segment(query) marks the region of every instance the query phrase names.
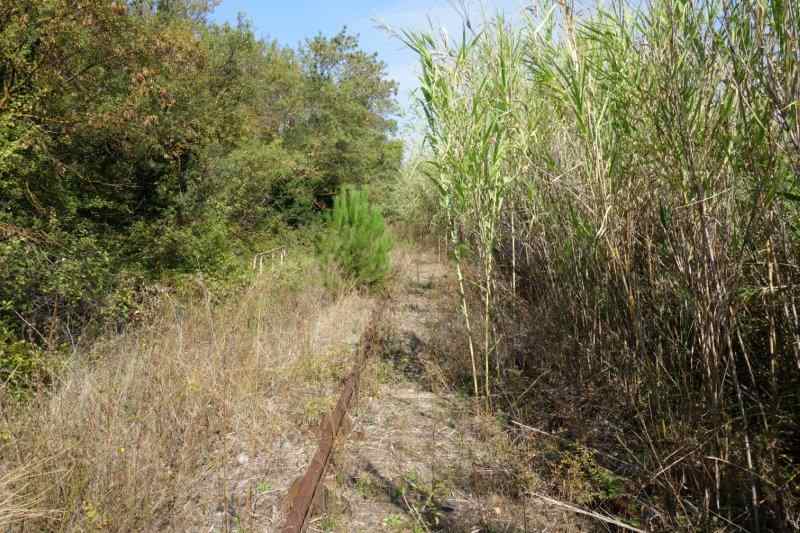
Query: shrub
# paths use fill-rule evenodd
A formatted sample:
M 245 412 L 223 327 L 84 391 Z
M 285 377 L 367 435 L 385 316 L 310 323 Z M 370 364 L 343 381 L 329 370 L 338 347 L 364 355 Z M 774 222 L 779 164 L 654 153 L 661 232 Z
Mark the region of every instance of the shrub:
M 292 227 L 308 223 L 318 214 L 314 203 L 315 190 L 319 183 L 319 178 L 314 169 L 310 168 L 304 154 L 290 151 L 278 140 L 267 144 L 257 139 L 245 143 L 214 164 L 214 173 L 226 207 L 231 225 L 236 227 L 244 234 L 256 231 L 275 231 L 283 226 Z
M 343 275 L 356 284 L 363 286 L 375 286 L 381 284 L 388 272 L 390 264 L 389 253 L 392 247 L 392 241 L 386 230 L 383 216 L 370 205 L 367 193 L 362 189 L 344 187 L 335 199 L 333 209 L 327 218 L 328 228 L 319 243 L 318 250 L 325 268 L 329 273 L 331 266 L 338 267 Z
M 102 307 L 105 296 L 111 293 L 116 285 L 109 254 L 102 249 L 96 239 L 85 235 L 75 236 L 50 227 L 48 235 L 38 235 L 32 232 L 0 242 L 0 324 L 5 324 L 17 338 L 50 345 L 78 334 Z
M 9 391 L 12 396 L 21 396 L 36 377 L 44 371 L 43 361 L 40 350 L 30 343 L 23 340 L 17 340 L 13 334 L 0 321 L 0 386 Z

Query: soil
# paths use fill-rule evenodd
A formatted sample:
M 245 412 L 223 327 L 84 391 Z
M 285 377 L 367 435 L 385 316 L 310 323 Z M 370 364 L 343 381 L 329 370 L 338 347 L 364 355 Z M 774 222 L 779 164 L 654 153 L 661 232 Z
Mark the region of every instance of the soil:
M 497 420 L 475 416 L 470 400 L 452 391 L 431 391 L 430 356 L 432 336 L 441 330 L 441 318 L 452 315 L 452 300 L 446 296 L 452 284 L 448 267 L 433 253 L 412 253 L 402 261 L 396 293 L 390 301 L 387 316 L 389 336 L 382 360 L 373 362 L 377 367 L 378 382 L 373 393 L 355 409 L 352 432 L 336 453 L 334 468 L 327 481 L 327 507 L 309 530 L 352 532 L 402 531 L 419 532 L 438 531 L 471 533 L 493 532 L 584 531 L 588 529 L 572 515 L 520 494 L 518 474 L 508 461 L 509 440 Z

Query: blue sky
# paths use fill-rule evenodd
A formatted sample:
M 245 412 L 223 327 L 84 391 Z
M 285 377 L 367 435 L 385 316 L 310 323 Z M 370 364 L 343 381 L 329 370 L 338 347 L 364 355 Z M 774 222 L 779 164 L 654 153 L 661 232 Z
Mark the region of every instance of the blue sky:
M 460 18 L 457 11 L 448 0 L 287 0 L 278 1 L 252 0 L 223 0 L 211 16 L 213 21 L 235 23 L 240 12 L 245 14 L 252 21 L 258 36 L 273 38 L 285 45 L 295 46 L 307 38 L 320 32 L 331 36 L 345 26 L 360 36 L 361 47 L 370 52 L 377 52 L 382 60 L 387 63 L 389 77 L 400 83 L 400 93 L 398 99 L 403 106 L 408 106 L 412 91 L 417 87 L 416 78 L 417 69 L 414 55 L 397 40 L 378 28 L 379 23 L 384 22 L 396 28 L 421 29 L 428 28 L 428 18 L 437 26 L 445 27 L 453 36 L 460 32 Z M 481 12 L 499 10 L 510 16 L 516 16 L 525 4 L 531 4 L 532 0 L 496 0 L 492 1 L 466 0 L 467 7 L 478 19 Z

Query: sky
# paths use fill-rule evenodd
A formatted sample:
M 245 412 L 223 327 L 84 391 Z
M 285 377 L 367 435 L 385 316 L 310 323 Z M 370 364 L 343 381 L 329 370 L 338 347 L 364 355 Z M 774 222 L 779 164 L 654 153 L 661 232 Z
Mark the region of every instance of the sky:
M 320 32 L 329 36 L 334 35 L 346 25 L 350 31 L 359 35 L 361 48 L 368 52 L 376 52 L 387 65 L 388 77 L 398 82 L 400 86 L 398 100 L 402 107 L 407 109 L 417 85 L 417 67 L 414 54 L 405 48 L 401 42 L 378 27 L 382 22 L 398 29 L 428 29 L 430 20 L 437 27 L 443 27 L 452 35 L 460 35 L 461 17 L 449 0 L 260 0 L 223 0 L 212 14 L 211 20 L 221 23 L 226 21 L 235 24 L 239 13 L 244 13 L 252 22 L 258 37 L 274 39 L 285 45 L 295 46 Z M 498 10 L 510 17 L 516 18 L 526 4 L 530 4 L 532 0 L 464 0 L 475 19 L 480 19 L 483 12 L 493 12 Z M 400 119 L 401 127 L 411 128 L 407 113 L 405 119 Z

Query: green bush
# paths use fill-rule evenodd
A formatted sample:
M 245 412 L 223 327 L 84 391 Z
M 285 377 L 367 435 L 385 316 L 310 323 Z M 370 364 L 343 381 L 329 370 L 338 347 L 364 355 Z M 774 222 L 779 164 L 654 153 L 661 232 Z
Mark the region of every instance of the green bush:
M 43 369 L 41 354 L 39 350 L 29 342 L 22 340 L 17 340 L 0 321 L 0 386 L 6 388 L 13 395 L 19 395 Z
M 279 139 L 266 144 L 258 139 L 247 141 L 213 164 L 213 175 L 222 200 L 226 209 L 230 225 L 242 233 L 265 232 L 273 233 L 283 227 L 295 227 L 308 223 L 317 216 L 317 209 L 314 204 L 316 187 L 320 186 L 318 172 L 310 166 L 304 154 L 288 150 Z
M 92 236 L 72 235 L 53 227 L 46 235 L 29 232 L 0 242 L 0 324 L 4 324 L 20 339 L 37 342 L 59 341 L 78 334 L 86 324 L 102 307 L 105 296 L 113 292 L 116 286 L 109 255 Z M 11 231 L 10 225 L 4 228 Z
M 334 200 L 333 210 L 328 217 L 328 229 L 323 235 L 318 247 L 324 266 L 330 271 L 331 266 L 337 267 L 344 276 L 357 285 L 366 286 L 375 286 L 381 284 L 389 270 L 390 264 L 389 254 L 393 243 L 386 230 L 383 216 L 370 205 L 367 193 L 362 189 L 344 187 Z

